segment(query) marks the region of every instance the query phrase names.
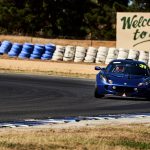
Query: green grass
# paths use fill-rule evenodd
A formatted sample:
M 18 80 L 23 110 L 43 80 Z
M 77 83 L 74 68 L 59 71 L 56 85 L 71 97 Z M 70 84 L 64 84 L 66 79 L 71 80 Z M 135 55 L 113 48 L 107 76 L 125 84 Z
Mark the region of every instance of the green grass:
M 124 146 L 124 147 L 137 149 L 144 150 L 150 150 L 150 142 L 142 142 L 133 140 L 126 138 L 125 139 L 121 139 L 112 143 L 113 146 Z

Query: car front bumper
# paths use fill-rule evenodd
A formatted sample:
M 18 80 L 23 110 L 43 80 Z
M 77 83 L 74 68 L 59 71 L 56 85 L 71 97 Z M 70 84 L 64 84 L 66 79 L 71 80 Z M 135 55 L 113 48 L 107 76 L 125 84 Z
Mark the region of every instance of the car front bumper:
M 104 85 L 97 85 L 98 93 L 102 95 L 102 94 L 107 95 L 105 94 L 109 94 L 117 96 L 121 96 L 134 97 L 140 97 L 142 98 L 149 97 L 150 93 L 150 89 L 146 87 L 129 86 L 123 85 L 108 84 Z

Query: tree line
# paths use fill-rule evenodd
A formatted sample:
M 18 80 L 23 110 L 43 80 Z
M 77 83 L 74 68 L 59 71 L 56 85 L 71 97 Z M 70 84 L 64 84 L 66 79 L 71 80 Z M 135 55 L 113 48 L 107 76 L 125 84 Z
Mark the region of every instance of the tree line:
M 23 35 L 32 36 L 53 38 L 86 39 L 111 40 L 115 40 L 116 36 L 116 12 L 150 12 L 150 0 L 0 0 L 0 34 Z

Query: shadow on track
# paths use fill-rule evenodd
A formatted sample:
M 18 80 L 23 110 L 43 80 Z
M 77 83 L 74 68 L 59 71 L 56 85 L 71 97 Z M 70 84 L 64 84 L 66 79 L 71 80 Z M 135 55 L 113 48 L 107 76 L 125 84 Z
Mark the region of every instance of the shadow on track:
M 106 99 L 118 100 L 122 100 L 133 101 L 145 101 L 150 102 L 150 100 L 149 100 L 145 98 L 141 98 L 129 97 L 123 97 L 111 96 L 113 97 L 109 96 L 106 96 Z

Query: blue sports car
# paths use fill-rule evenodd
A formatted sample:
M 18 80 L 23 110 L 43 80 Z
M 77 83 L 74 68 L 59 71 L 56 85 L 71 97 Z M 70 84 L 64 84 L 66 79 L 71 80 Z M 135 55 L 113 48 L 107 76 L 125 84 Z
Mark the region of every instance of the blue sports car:
M 136 97 L 149 99 L 150 97 L 150 70 L 148 66 L 143 62 L 137 61 L 131 59 L 127 59 L 123 60 L 116 59 L 116 60 L 111 61 L 106 68 L 101 68 L 97 66 L 96 65 L 95 70 L 99 70 L 99 72 L 96 76 L 95 95 L 96 98 L 100 98 L 105 96 L 106 95 L 110 95 L 128 97 Z

